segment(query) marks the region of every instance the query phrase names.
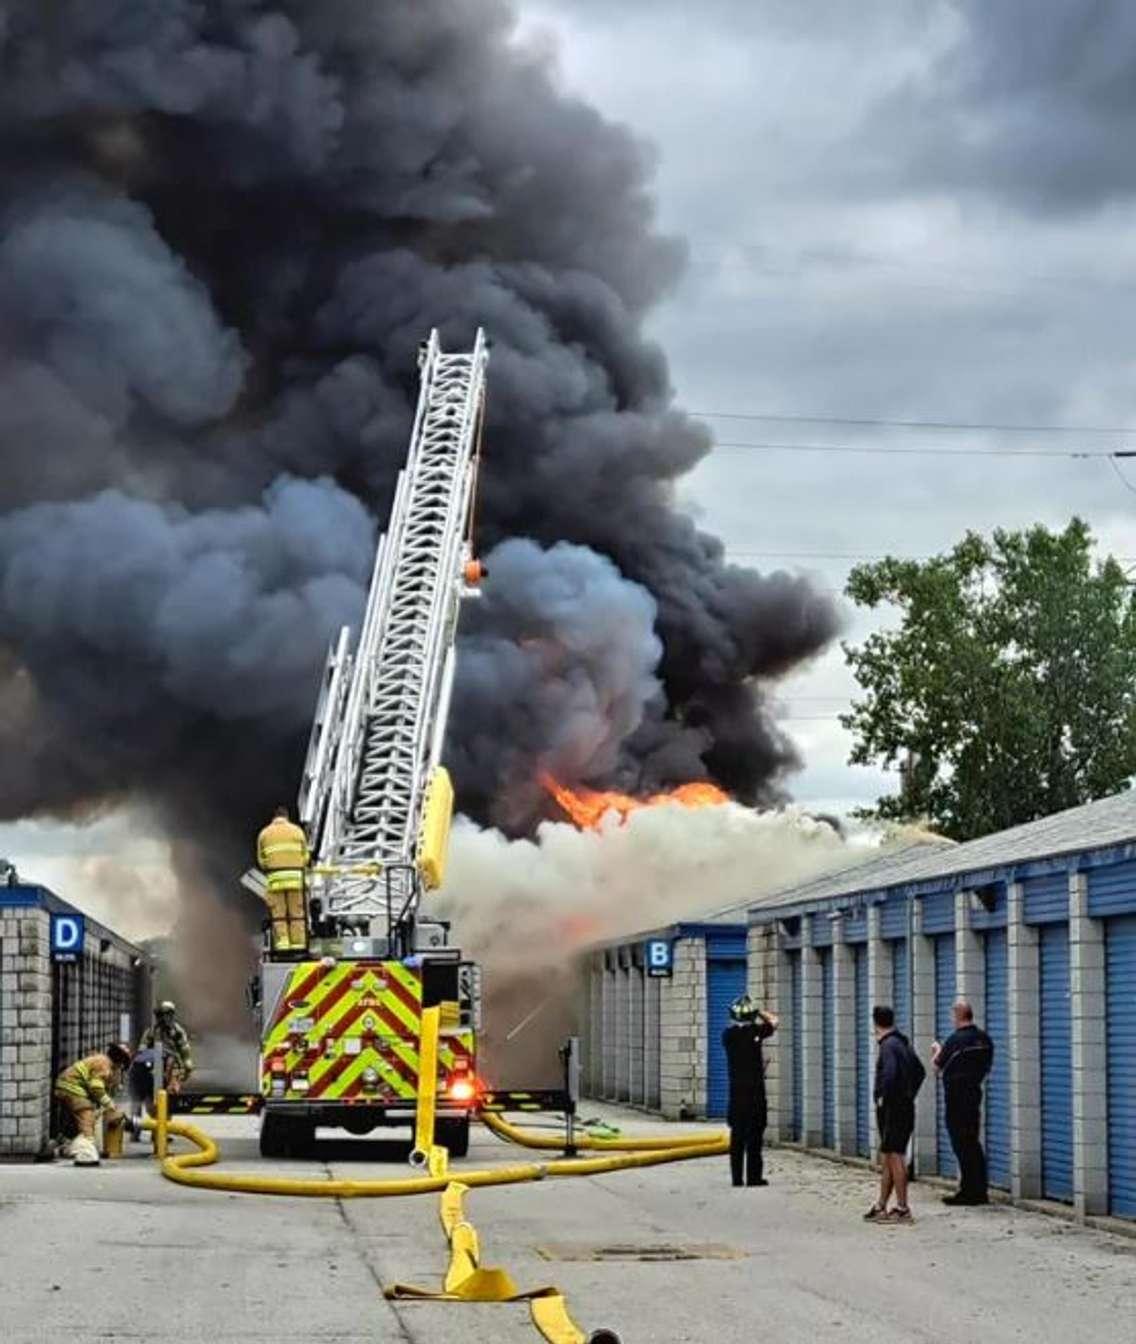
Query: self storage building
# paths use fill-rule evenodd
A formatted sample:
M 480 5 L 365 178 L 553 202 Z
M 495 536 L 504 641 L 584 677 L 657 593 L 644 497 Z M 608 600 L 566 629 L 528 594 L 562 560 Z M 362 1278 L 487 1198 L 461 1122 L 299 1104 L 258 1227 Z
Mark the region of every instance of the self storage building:
M 726 1098 L 725 1060 L 719 1043 L 733 1000 L 746 991 L 748 975 L 745 907 L 700 922 L 678 923 L 594 948 L 583 959 L 580 1033 L 582 1057 L 581 1083 L 584 1096 L 632 1105 L 676 1119 L 725 1116 Z
M 133 1043 L 150 1013 L 150 967 L 142 951 L 43 887 L 21 883 L 11 873 L 9 881 L 0 884 L 0 1159 L 33 1157 L 46 1152 L 51 1131 L 52 1083 L 63 1067 L 117 1039 Z
M 870 1155 L 875 1139 L 871 1101 L 874 1046 L 869 1010 L 873 1004 L 893 1004 L 899 1024 L 928 1066 L 931 1042 L 949 1034 L 952 1001 L 964 995 L 995 1042 L 995 1064 L 987 1085 L 984 1121 L 991 1180 L 1017 1197 L 1070 1202 L 1079 1213 L 1136 1218 L 1136 794 L 1126 793 L 965 844 L 890 854 L 782 893 L 748 910 L 748 990 L 781 1013 L 781 1028 L 769 1046 L 770 1128 L 781 1140 L 848 1155 Z M 955 1165 L 943 1119 L 940 1091 L 930 1077 L 920 1096 L 913 1144 L 916 1173 L 954 1176 Z

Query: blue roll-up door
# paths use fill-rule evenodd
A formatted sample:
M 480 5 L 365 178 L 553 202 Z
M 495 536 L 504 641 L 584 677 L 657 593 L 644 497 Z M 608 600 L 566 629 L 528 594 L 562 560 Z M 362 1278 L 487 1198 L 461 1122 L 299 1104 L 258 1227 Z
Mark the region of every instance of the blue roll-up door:
M 868 948 L 863 944 L 854 946 L 855 1053 L 856 1071 L 856 1136 L 857 1152 L 863 1156 L 869 1156 L 871 1151 L 869 1080 L 871 1068 L 871 1030 L 868 973 Z
M 825 1148 L 835 1147 L 835 1118 L 836 1114 L 834 1026 L 833 1019 L 834 989 L 834 956 L 831 948 L 821 948 L 818 953 L 821 973 L 822 999 L 822 1064 L 823 1086 L 822 1143 Z
M 1008 1189 L 1010 1184 L 1010 1094 L 1007 933 L 1002 929 L 988 931 L 985 936 L 984 960 L 985 964 L 985 1028 L 994 1045 L 994 1064 L 985 1087 L 985 1142 L 990 1180 L 993 1185 Z
M 892 953 L 892 1005 L 899 1031 L 910 1037 L 911 1032 L 910 1015 L 909 948 L 906 940 L 896 940 L 891 943 Z
M 956 997 L 956 951 L 954 934 L 937 936 L 933 941 L 935 977 L 935 1027 L 937 1039 L 942 1043 L 954 1031 L 952 1007 Z M 957 1166 L 946 1125 L 943 1087 L 939 1084 L 936 1088 L 937 1136 L 937 1167 L 939 1175 L 946 1177 L 956 1177 Z
M 801 952 L 789 953 L 790 977 L 790 991 L 792 1018 L 792 1054 L 791 1065 L 792 1087 L 792 1137 L 799 1142 L 803 1137 L 803 993 L 801 967 Z
M 734 1000 L 745 993 L 747 980 L 746 962 L 744 958 L 710 959 L 707 964 L 707 1056 L 708 1062 L 707 1115 L 711 1118 L 726 1117 L 728 1101 L 728 1073 L 725 1053 L 722 1043 L 722 1034 L 730 1022 L 729 1009 Z
M 1072 1061 L 1068 927 L 1060 924 L 1046 924 L 1040 930 L 1042 1182 L 1043 1195 L 1054 1200 L 1071 1201 L 1073 1192 L 1072 1133 Z
M 1106 924 L 1108 1091 L 1108 1148 L 1110 1212 L 1117 1216 L 1136 1217 L 1136 915 L 1112 919 Z

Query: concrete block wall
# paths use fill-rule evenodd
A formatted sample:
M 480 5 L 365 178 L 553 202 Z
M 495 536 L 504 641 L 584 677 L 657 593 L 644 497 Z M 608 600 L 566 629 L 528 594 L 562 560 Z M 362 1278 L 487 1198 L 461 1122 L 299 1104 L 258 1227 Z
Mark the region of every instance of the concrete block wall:
M 33 1157 L 45 1148 L 49 1137 L 52 1051 L 52 985 L 49 946 L 49 916 L 39 908 L 12 908 L 0 909 L 0 1156 Z
M 856 1034 L 855 967 L 853 948 L 845 942 L 845 920 L 841 918 L 834 921 L 833 970 L 833 1035 L 835 1055 L 835 1148 L 844 1155 L 855 1155 L 857 1148 L 856 1123 Z
M 708 1066 L 706 1040 L 707 1022 L 706 950 L 704 938 L 684 938 L 675 942 L 673 975 L 663 982 L 661 994 L 660 1107 L 663 1115 L 673 1119 L 693 1118 L 705 1116 Z
M 1016 882 L 1007 887 L 1007 950 L 1010 1077 L 1011 1169 L 1011 1191 L 1015 1198 L 1038 1198 L 1042 1188 L 1041 1070 L 1040 1047 L 1040 969 L 1038 928 L 1025 924 L 1023 887 Z
M 780 1020 L 778 1031 L 763 1045 L 768 1113 L 768 1133 L 780 1139 L 788 1139 L 791 1133 L 792 1113 L 792 1043 L 794 1027 L 789 999 L 790 985 L 788 961 L 782 947 L 783 938 L 776 923 L 750 926 L 747 936 L 747 992 L 763 1007 L 777 1014 Z
M 1109 1201 L 1105 935 L 1103 922 L 1088 916 L 1088 881 L 1082 873 L 1070 875 L 1069 936 L 1073 1095 L 1074 1208 L 1081 1216 L 1107 1213 Z
M 821 965 L 818 951 L 812 944 L 813 916 L 804 916 L 801 920 L 801 990 L 802 1008 L 799 1026 L 802 1054 L 803 1096 L 802 1120 L 804 1145 L 810 1147 L 821 1147 L 823 1140 L 823 991 Z

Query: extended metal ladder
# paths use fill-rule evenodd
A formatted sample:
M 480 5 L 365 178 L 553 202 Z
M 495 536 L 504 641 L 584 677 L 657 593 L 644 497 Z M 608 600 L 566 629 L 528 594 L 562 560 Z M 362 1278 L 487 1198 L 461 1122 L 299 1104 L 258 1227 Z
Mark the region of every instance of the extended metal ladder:
M 420 886 L 415 864 L 426 790 L 440 760 L 453 682 L 456 627 L 471 554 L 470 534 L 488 356 L 484 333 L 479 330 L 471 353 L 443 354 L 435 330 L 420 355 L 421 388 L 407 463 L 399 477 L 387 531 L 380 540 L 362 630 L 353 654 L 348 630 L 342 631 L 329 653 L 301 787 L 300 816 L 310 839 L 324 912 L 360 923 L 390 914 L 393 907 L 412 917 Z

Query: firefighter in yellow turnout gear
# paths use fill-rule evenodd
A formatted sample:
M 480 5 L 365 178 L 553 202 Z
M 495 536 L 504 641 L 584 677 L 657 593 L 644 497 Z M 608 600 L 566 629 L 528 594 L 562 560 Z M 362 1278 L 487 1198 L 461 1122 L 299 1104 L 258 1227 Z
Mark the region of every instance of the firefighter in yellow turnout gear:
M 266 902 L 269 907 L 272 923 L 273 948 L 277 951 L 303 951 L 308 944 L 305 877 L 310 858 L 306 836 L 302 828 L 290 821 L 287 808 L 277 808 L 274 818 L 259 834 L 257 848 L 258 866 L 267 878 Z
M 106 1052 L 93 1054 L 70 1065 L 56 1080 L 54 1091 L 63 1113 L 69 1153 L 77 1166 L 99 1166 L 99 1155 L 94 1141 L 96 1120 L 100 1113 L 105 1120 L 121 1118 L 113 1099 L 131 1063 L 132 1056 L 128 1046 L 116 1043 L 108 1046 Z

